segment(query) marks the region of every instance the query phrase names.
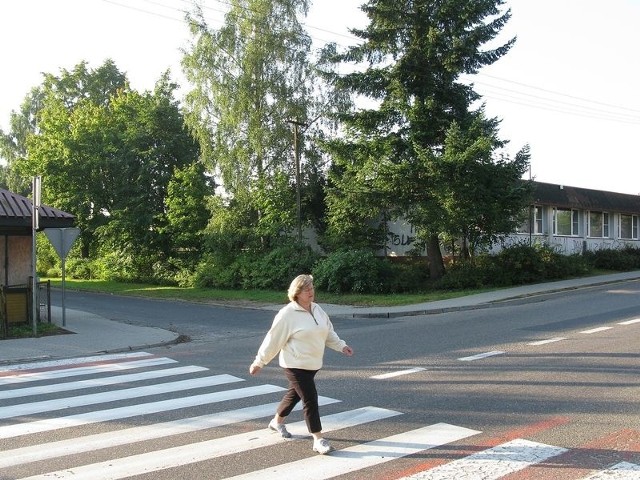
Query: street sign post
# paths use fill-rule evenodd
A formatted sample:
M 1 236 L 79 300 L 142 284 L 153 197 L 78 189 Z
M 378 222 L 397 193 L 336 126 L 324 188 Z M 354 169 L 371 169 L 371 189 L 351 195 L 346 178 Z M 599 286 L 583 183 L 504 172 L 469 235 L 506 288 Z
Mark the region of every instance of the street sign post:
M 45 234 L 61 259 L 62 279 L 62 312 L 63 326 L 66 326 L 65 286 L 65 259 L 77 237 L 80 235 L 80 229 L 73 227 L 68 228 L 50 228 L 44 229 Z

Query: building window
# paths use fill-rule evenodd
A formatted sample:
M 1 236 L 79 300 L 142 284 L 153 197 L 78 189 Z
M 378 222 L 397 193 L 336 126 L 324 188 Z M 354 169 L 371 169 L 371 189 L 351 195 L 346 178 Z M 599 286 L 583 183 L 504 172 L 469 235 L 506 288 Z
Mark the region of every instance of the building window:
M 589 230 L 588 236 L 596 238 L 609 238 L 609 214 L 606 212 L 589 212 L 589 222 L 588 226 Z
M 623 239 L 638 239 L 639 217 L 636 215 L 630 215 L 620 214 L 620 220 L 619 237 Z
M 533 206 L 528 209 L 527 216 L 528 218 L 518 227 L 517 232 L 521 233 L 543 234 L 542 225 L 542 206 Z
M 579 223 L 577 210 L 556 208 L 558 209 L 554 209 L 554 234 L 562 236 L 578 236 L 578 231 Z

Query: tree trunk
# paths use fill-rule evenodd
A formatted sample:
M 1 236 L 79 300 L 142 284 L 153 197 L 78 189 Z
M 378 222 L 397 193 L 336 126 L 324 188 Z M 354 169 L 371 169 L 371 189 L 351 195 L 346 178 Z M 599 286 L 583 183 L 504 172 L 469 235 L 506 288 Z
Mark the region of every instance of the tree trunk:
M 438 235 L 432 235 L 428 237 L 427 248 L 427 254 L 429 261 L 430 280 L 437 280 L 443 277 L 445 271 L 444 264 L 440 247 L 440 243 Z

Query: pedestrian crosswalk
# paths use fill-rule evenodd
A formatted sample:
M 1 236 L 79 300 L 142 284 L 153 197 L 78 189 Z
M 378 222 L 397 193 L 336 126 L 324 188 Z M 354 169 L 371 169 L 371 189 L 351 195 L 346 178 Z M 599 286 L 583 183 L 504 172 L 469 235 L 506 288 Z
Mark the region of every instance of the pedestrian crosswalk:
M 306 454 L 265 466 L 251 462 L 203 476 L 197 465 L 235 455 L 262 455 L 268 449 L 276 449 L 286 441 L 264 428 L 247 430 L 246 422 L 265 422 L 274 412 L 283 388 L 275 385 L 241 386 L 245 379 L 141 352 L 0 367 L 0 479 L 38 479 L 113 480 L 153 474 L 184 468 L 184 472 L 164 478 L 227 478 L 264 480 L 298 478 L 322 480 L 364 471 L 369 479 L 378 467 L 408 457 L 481 436 L 483 432 L 464 426 L 441 422 L 422 426 L 412 424 L 402 432 L 368 441 L 354 442 L 325 456 L 316 455 L 309 448 Z M 519 437 L 418 470 L 408 475 L 400 473 L 394 478 L 405 480 L 434 480 L 457 479 L 488 480 L 508 477 L 566 454 L 567 449 Z M 333 412 L 322 416 L 324 433 L 355 429 L 403 418 L 403 412 L 374 406 L 341 407 L 341 400 L 320 396 L 320 405 L 334 405 Z M 616 461 L 580 475 L 582 479 L 640 479 L 640 465 L 629 461 Z M 287 423 L 294 442 L 310 440 L 303 421 Z M 229 400 L 243 403 L 234 409 L 220 403 Z M 216 430 L 225 427 L 223 435 Z

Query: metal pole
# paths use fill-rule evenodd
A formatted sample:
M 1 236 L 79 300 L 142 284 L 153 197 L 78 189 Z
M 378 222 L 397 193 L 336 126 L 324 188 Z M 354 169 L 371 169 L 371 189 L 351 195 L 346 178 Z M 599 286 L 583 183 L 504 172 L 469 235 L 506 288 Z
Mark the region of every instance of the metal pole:
M 34 176 L 32 183 L 32 193 L 33 197 L 32 208 L 32 320 L 31 318 L 32 324 L 33 335 L 37 336 L 37 320 L 38 304 L 37 279 L 36 262 L 37 258 L 36 251 L 36 234 L 39 227 L 39 213 L 41 186 L 41 176 Z

